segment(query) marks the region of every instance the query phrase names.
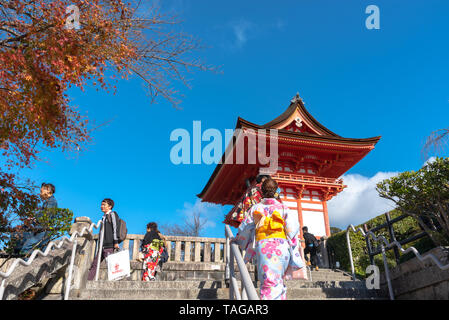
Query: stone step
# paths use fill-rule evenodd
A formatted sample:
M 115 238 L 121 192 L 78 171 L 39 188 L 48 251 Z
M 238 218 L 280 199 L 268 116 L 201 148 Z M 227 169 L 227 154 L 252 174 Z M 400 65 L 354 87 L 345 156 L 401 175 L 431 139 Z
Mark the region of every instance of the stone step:
M 205 281 L 198 280 L 193 281 L 152 281 L 148 282 L 138 281 L 88 281 L 86 285 L 86 289 L 99 289 L 116 290 L 120 289 L 124 290 L 141 289 L 151 290 L 156 289 L 210 289 L 225 288 L 226 286 L 224 281 L 213 281 L 203 280 Z
M 168 281 L 197 280 L 195 279 L 206 280 L 225 281 L 225 275 L 224 271 L 180 271 L 162 270 L 162 272 L 158 275 L 158 279 Z M 239 281 L 241 279 L 240 274 L 236 271 L 236 277 Z M 254 274 L 250 272 L 251 279 L 254 280 Z
M 210 288 L 214 289 L 227 287 L 225 281 L 196 280 L 190 281 L 153 281 L 149 282 L 137 281 L 128 281 L 124 280 L 116 281 L 100 281 L 88 281 L 86 285 L 86 289 L 106 289 L 111 290 L 124 289 L 128 290 L 135 289 L 149 289 L 147 290 L 166 288 L 179 288 L 183 289 L 202 288 L 206 289 Z M 364 282 L 358 281 L 315 281 L 291 280 L 286 282 L 287 288 L 333 288 L 356 289 L 366 289 Z M 240 287 L 240 282 L 238 282 L 238 283 Z
M 163 270 L 155 275 L 158 280 L 169 281 L 199 280 L 220 281 L 225 281 L 225 275 L 224 271 L 203 271 L 199 270 L 187 271 L 181 271 Z M 137 281 L 141 281 L 143 269 L 134 269 L 130 271 L 130 276 L 125 280 Z M 99 280 L 107 280 L 108 276 L 107 269 L 100 269 Z M 236 272 L 236 277 L 239 281 L 241 278 L 239 272 Z M 254 273 L 250 273 L 251 278 L 254 280 Z
M 311 300 L 340 300 L 338 301 L 349 300 L 353 301 L 356 300 L 386 300 L 388 299 L 373 297 L 355 297 L 357 298 L 349 297 L 345 298 L 345 297 L 336 298 L 332 297 L 314 297 L 316 296 L 308 297 L 302 297 L 297 299 L 293 298 L 292 298 L 287 295 L 287 300 L 300 300 L 304 301 Z
M 200 289 L 196 288 L 190 289 L 168 288 L 156 289 L 152 290 L 144 289 L 118 289 L 114 290 L 104 289 L 87 289 L 82 291 L 79 297 L 73 297 L 72 300 L 218 300 L 229 299 L 229 289 L 224 288 L 212 289 L 211 288 L 205 289 Z
M 162 269 L 164 270 L 156 275 L 158 280 L 171 281 L 198 280 L 221 281 L 225 280 L 225 273 L 222 271 L 174 271 Z M 349 276 L 345 275 L 341 273 L 336 273 L 312 272 L 312 281 L 350 281 L 353 279 Z M 137 281 L 141 280 L 143 269 L 133 269 L 130 274 L 127 280 Z M 100 271 L 99 280 L 107 280 L 107 269 L 101 269 Z M 239 281 L 241 278 L 239 272 L 236 271 L 236 277 Z M 253 281 L 256 279 L 254 273 L 249 273 Z
M 107 300 L 199 300 L 225 300 L 229 299 L 229 289 L 225 288 L 158 288 L 148 289 L 135 288 L 131 289 L 87 289 L 82 291 L 79 297 L 75 297 L 72 299 Z M 287 288 L 287 300 L 311 300 L 334 299 L 347 299 L 351 300 L 368 299 L 380 299 L 379 294 L 375 291 L 356 289 L 330 288 Z M 257 290 L 259 295 L 261 290 Z
M 183 278 L 185 277 L 179 277 L 179 275 L 173 275 L 177 278 L 172 278 L 168 275 L 160 274 L 155 278 L 159 281 L 175 282 L 186 281 L 213 281 L 218 282 L 225 281 L 224 275 L 219 276 L 215 277 L 209 275 L 209 277 L 189 277 Z M 335 282 L 349 282 L 353 281 L 349 278 L 329 277 L 317 277 L 312 280 L 313 283 L 320 282 L 324 283 Z M 137 278 L 137 276 L 122 279 L 126 281 L 130 281 L 141 282 L 140 274 Z M 107 276 L 103 276 L 105 277 L 100 277 L 99 281 L 103 280 L 107 281 Z M 297 280 L 299 281 L 312 282 L 309 280 Z M 237 274 L 237 281 L 240 282 L 240 278 Z M 260 283 L 260 281 L 257 282 Z M 254 277 L 253 280 L 254 282 Z
M 176 262 L 166 262 L 162 268 L 162 272 L 157 276 L 161 280 L 169 280 L 173 281 L 186 280 L 196 280 L 194 279 L 221 281 L 225 279 L 225 263 L 212 263 Z M 350 275 L 339 270 L 321 269 L 317 271 L 312 269 L 312 280 L 321 281 L 348 281 L 352 280 Z M 131 261 L 131 273 L 128 280 L 132 280 L 137 281 L 141 280 L 143 269 L 143 262 Z M 103 263 L 100 267 L 100 271 L 99 280 L 107 280 L 107 266 Z M 247 265 L 252 279 L 255 280 L 254 265 Z M 237 266 L 235 266 L 236 278 L 240 280 L 240 275 Z
M 310 280 L 315 281 L 352 281 L 352 278 L 350 277 L 339 275 L 316 275 L 312 274 L 312 279 L 308 279 L 310 282 Z
M 225 280 L 225 272 L 205 271 L 172 271 L 162 270 L 162 272 L 158 274 L 158 279 L 163 280 L 169 281 L 190 280 L 200 279 L 203 280 L 217 280 L 215 281 Z M 341 274 L 318 274 L 312 273 L 312 281 L 351 281 L 352 277 Z M 131 280 L 140 280 L 142 271 L 131 273 Z M 236 277 L 239 281 L 241 278 L 239 272 L 236 271 Z M 255 278 L 254 273 L 250 273 L 251 278 L 254 282 Z M 105 273 L 104 276 L 100 277 L 102 279 L 107 279 L 107 273 Z
M 358 300 L 363 299 L 384 299 L 382 293 L 377 290 L 372 290 L 352 288 L 287 288 L 287 300 L 311 300 L 334 299 Z
M 131 300 L 185 300 L 197 299 L 206 300 L 225 299 L 229 299 L 229 290 L 226 286 L 224 281 L 155 281 L 149 282 L 120 280 L 122 281 L 88 281 L 86 289 L 82 291 L 78 297 L 71 297 L 75 299 L 107 300 L 111 299 L 118 300 L 122 299 Z M 315 282 L 299 280 L 291 280 L 286 282 L 287 290 L 287 299 L 292 300 L 311 300 L 334 299 L 354 300 L 367 299 L 386 299 L 385 294 L 378 290 L 367 290 L 363 281 L 345 281 Z M 260 296 L 260 288 L 256 288 L 256 289 Z
M 104 263 L 100 268 L 100 281 L 87 281 L 87 287 L 74 299 L 93 299 L 106 300 L 111 299 L 150 300 L 211 299 L 229 299 L 229 290 L 226 286 L 225 279 L 225 263 L 217 263 L 168 262 L 164 264 L 161 272 L 157 276 L 157 281 L 147 282 L 142 282 L 141 277 L 143 270 L 143 262 L 131 261 L 131 277 L 117 281 L 107 281 L 107 268 Z M 340 270 L 320 269 L 311 271 L 313 281 L 307 280 L 293 280 L 287 281 L 287 298 L 293 300 L 310 300 L 333 299 L 353 300 L 358 299 L 381 299 L 385 296 L 375 290 L 367 290 L 364 281 L 352 281 L 351 275 Z M 248 265 L 251 277 L 254 281 L 255 269 L 253 265 Z M 236 265 L 235 269 L 237 280 L 241 279 Z M 261 288 L 256 288 L 259 294 Z
M 216 272 L 220 271 L 225 272 L 225 264 L 221 263 L 207 262 L 209 263 L 201 262 L 202 263 L 194 262 L 168 262 L 163 264 L 163 270 L 168 271 L 216 271 Z M 335 274 L 344 275 L 350 277 L 350 274 L 337 269 L 320 269 L 317 271 L 312 269 L 312 275 L 318 274 L 331 275 Z M 130 261 L 131 270 L 142 270 L 143 264 L 142 262 L 134 261 Z M 250 273 L 255 272 L 255 266 L 251 264 L 247 264 L 248 269 Z M 103 262 L 100 268 L 103 269 L 107 269 L 107 265 Z M 238 273 L 238 268 L 236 264 L 235 269 Z
M 315 288 L 335 288 L 352 289 L 356 289 L 365 290 L 366 286 L 364 282 L 358 281 L 315 281 L 295 280 L 286 281 L 287 288 Z

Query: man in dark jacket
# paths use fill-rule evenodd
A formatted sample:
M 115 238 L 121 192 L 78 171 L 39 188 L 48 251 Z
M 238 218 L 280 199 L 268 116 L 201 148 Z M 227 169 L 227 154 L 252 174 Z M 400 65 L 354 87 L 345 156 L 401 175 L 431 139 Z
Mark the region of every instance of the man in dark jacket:
M 116 212 L 111 210 L 114 206 L 114 200 L 106 198 L 102 201 L 101 206 L 101 210 L 104 214 L 102 220 L 103 221 L 102 226 L 104 230 L 103 241 L 103 246 L 98 250 L 96 255 L 89 270 L 88 276 L 88 280 L 92 280 L 95 278 L 98 260 L 98 253 L 101 249 L 101 259 L 100 263 L 109 255 L 113 253 L 115 249 L 119 250 L 118 225 L 118 217 Z M 98 241 L 100 244 L 100 238 Z
M 308 265 L 310 265 L 311 261 L 312 268 L 313 266 L 318 272 L 319 258 L 317 252 L 319 245 L 318 241 L 315 236 L 311 233 L 308 232 L 308 229 L 305 225 L 302 229 L 306 247 L 305 247 L 304 251 L 304 255 Z M 309 254 L 310 252 L 310 262 L 309 261 L 307 257 L 308 252 Z

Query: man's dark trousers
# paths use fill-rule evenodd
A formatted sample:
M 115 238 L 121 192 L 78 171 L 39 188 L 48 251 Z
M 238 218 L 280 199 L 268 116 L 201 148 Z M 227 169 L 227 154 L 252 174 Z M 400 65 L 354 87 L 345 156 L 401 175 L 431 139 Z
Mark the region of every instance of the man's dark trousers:
M 319 258 L 317 254 L 317 249 L 314 247 L 306 247 L 304 250 L 304 256 L 306 257 L 307 254 L 310 253 L 310 261 L 313 267 L 315 267 L 319 265 Z M 307 258 L 306 259 L 307 261 Z
M 98 253 L 95 257 L 89 270 L 88 276 L 88 280 L 94 280 L 96 274 L 98 259 Z M 113 253 L 114 253 L 114 248 L 103 248 L 102 251 L 101 259 L 100 263 L 109 255 Z

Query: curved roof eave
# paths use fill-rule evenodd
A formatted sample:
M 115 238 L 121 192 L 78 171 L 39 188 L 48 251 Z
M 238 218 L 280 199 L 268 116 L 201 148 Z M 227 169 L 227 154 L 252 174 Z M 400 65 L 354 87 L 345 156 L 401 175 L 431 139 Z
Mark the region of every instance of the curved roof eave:
M 288 136 L 298 138 L 306 138 L 310 139 L 310 138 L 328 141 L 337 142 L 351 142 L 361 144 L 376 144 L 380 140 L 381 136 L 372 137 L 368 138 L 345 138 L 337 135 L 333 136 L 323 136 L 307 133 L 294 132 L 282 129 L 278 129 L 279 133 L 284 136 Z M 255 129 L 268 129 L 269 127 L 258 125 L 239 117 L 237 122 L 236 129 L 241 128 L 244 126 Z

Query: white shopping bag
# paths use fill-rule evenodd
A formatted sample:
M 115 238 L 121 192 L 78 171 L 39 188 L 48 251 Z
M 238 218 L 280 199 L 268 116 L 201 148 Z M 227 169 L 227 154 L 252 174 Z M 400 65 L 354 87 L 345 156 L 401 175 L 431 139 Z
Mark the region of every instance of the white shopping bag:
M 130 267 L 129 250 L 123 250 L 116 253 L 110 255 L 106 257 L 108 269 L 108 280 L 118 280 L 130 276 Z

